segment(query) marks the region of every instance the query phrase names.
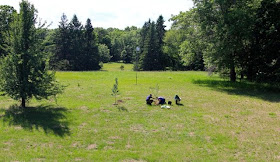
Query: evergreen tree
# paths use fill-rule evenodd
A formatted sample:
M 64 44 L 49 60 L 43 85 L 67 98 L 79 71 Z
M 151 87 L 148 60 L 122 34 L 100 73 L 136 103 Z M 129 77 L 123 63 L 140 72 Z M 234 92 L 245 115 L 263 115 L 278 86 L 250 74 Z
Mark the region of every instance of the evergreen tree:
M 78 19 L 76 15 L 74 15 L 70 23 L 69 22 L 70 40 L 70 56 L 69 60 L 71 68 L 71 70 L 80 71 L 78 70 L 83 70 L 83 61 L 79 58 L 82 58 L 83 50 L 83 31 L 83 27 L 81 23 Z
M 158 52 L 157 47 L 158 49 L 158 41 L 156 31 L 155 24 L 156 23 L 152 22 L 149 27 L 149 30 L 146 36 L 144 43 L 143 51 L 141 55 L 141 68 L 146 71 L 160 70 L 158 69 L 159 59 L 157 53 Z
M 150 18 L 147 22 L 145 22 L 140 32 L 141 39 L 140 40 L 140 48 L 142 51 L 140 52 L 143 52 L 142 48 L 143 49 L 144 49 L 145 41 L 149 31 L 151 23 L 151 22 Z
M 100 58 L 98 51 L 97 41 L 95 33 L 92 31 L 94 30 L 92 26 L 91 21 L 90 19 L 87 19 L 87 22 L 85 26 L 84 41 L 85 46 L 84 49 L 84 54 L 81 58 L 83 67 L 82 66 L 82 70 L 98 70 L 102 67 L 99 66 Z
M 52 65 L 55 69 L 64 70 L 68 70 L 70 69 L 69 65 L 70 55 L 70 45 L 71 47 L 69 25 L 67 17 L 65 14 L 63 14 L 59 23 L 59 27 L 56 33 L 55 38 L 55 45 L 56 49 L 55 50 L 55 54 L 51 59 L 51 67 Z
M 15 15 L 15 19 L 11 26 L 11 35 L 9 41 L 10 46 L 8 51 L 11 52 L 1 61 L 0 68 L 0 92 L 4 92 L 5 95 L 7 95 L 16 100 L 20 100 L 22 108 L 26 107 L 26 101 L 34 97 L 37 99 L 49 98 L 48 97 L 59 93 L 63 90 L 55 80 L 54 72 L 50 73 L 48 71 L 48 56 L 42 53 L 41 40 L 40 41 L 37 31 L 39 30 L 35 28 L 36 20 L 36 11 L 33 5 L 24 0 L 20 4 L 20 10 L 19 14 Z
M 167 59 L 164 53 L 163 52 L 163 47 L 164 43 L 163 41 L 165 34 L 166 30 L 165 29 L 166 26 L 164 24 L 164 20 L 162 15 L 161 14 L 157 20 L 156 27 L 156 35 L 158 40 L 157 41 L 157 52 L 156 54 L 158 59 L 159 65 L 158 63 L 156 69 L 160 70 L 164 70 L 165 67 L 167 63 Z

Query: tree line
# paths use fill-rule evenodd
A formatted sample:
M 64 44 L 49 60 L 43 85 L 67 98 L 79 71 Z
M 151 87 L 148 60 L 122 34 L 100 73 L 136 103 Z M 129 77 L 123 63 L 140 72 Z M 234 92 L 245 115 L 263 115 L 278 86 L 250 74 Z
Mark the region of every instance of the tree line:
M 212 1 L 204 0 L 194 0 L 195 7 L 188 11 L 182 12 L 178 15 L 172 17 L 173 24 L 170 30 L 166 33 L 164 50 L 169 56 L 173 60 L 171 66 L 175 69 L 182 69 L 186 68 L 196 70 L 202 70 L 204 69 L 215 70 L 229 77 L 231 81 L 236 81 L 237 78 L 246 78 L 251 81 L 270 82 L 279 82 L 280 80 L 280 6 L 280 2 L 276 0 L 216 0 Z
M 134 63 L 134 70 L 143 70 L 147 71 L 160 70 L 207 70 L 217 72 L 228 77 L 232 81 L 236 81 L 237 78 L 246 78 L 252 81 L 273 82 L 279 82 L 280 78 L 280 60 L 279 62 L 280 42 L 279 36 L 280 30 L 279 24 L 280 12 L 279 1 L 275 0 L 216 0 L 212 1 L 202 0 L 194 0 L 194 7 L 188 11 L 175 15 L 169 20 L 173 22 L 170 29 L 166 31 L 163 17 L 159 16 L 156 22 L 149 20 L 145 22 L 142 28 L 133 27 L 128 27 L 123 30 L 112 28 L 105 29 L 100 27 L 93 28 L 91 20 L 87 19 L 84 27 L 75 14 L 69 22 L 65 14 L 62 15 L 58 28 L 41 30 L 40 36 L 43 40 L 43 52 L 50 56 L 49 62 L 51 69 L 62 70 L 73 70 L 77 71 L 90 70 L 98 70 L 102 67 L 102 63 L 120 61 L 126 63 Z M 1 16 L 0 19 L 0 55 L 4 56 L 8 55 L 7 48 L 8 46 L 6 37 L 10 30 L 10 24 L 14 19 L 13 15 L 16 11 L 10 6 L 1 6 L 0 11 Z
M 135 50 L 138 45 L 139 39 L 139 35 L 140 29 L 134 26 L 125 28 L 126 29 L 122 30 L 115 28 L 110 28 L 106 29 L 99 27 L 93 28 L 90 20 L 88 18 L 84 27 L 75 14 L 69 23 L 67 16 L 63 14 L 59 23 L 59 27 L 56 29 L 50 29 L 46 32 L 45 39 L 46 49 L 51 57 L 50 63 L 52 68 L 58 70 L 70 70 L 77 71 L 94 70 L 98 70 L 102 67 L 102 63 L 112 62 L 116 62 L 121 61 L 125 63 L 132 63 L 134 59 L 136 51 Z

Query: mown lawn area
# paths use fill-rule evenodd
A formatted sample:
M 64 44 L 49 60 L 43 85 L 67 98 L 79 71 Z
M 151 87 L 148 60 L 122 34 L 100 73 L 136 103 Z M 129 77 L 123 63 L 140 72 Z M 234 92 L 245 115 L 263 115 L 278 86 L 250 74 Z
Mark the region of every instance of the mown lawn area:
M 67 86 L 64 93 L 54 99 L 38 101 L 33 100 L 28 103 L 29 107 L 24 110 L 18 108 L 18 103 L 7 97 L 0 96 L 0 161 L 280 161 L 280 94 L 279 89 L 261 84 L 255 84 L 244 81 L 235 83 L 231 83 L 216 76 L 210 76 L 205 72 L 137 72 L 137 86 L 136 82 L 136 72 L 132 71 L 132 64 L 111 63 L 113 64 L 104 64 L 102 71 L 86 72 L 56 72 L 57 79 L 63 84 Z M 145 97 L 151 93 L 160 95 L 173 102 L 176 93 L 182 98 L 182 106 L 172 105 L 170 109 L 162 109 L 158 106 L 149 106 L 145 105 Z M 118 105 L 113 105 L 115 101 L 111 93 L 116 76 L 118 78 L 120 93 L 117 97 Z M 120 65 L 124 65 L 124 70 L 120 70 Z M 159 91 L 155 90 L 158 85 Z

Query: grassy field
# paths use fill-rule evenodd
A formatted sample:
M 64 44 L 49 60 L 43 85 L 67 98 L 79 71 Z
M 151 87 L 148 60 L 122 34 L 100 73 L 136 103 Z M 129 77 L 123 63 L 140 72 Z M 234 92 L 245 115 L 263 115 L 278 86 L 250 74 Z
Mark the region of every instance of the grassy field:
M 136 84 L 136 73 L 132 71 L 132 65 L 124 64 L 124 71 L 120 70 L 121 64 L 104 64 L 102 71 L 92 72 L 57 72 L 57 78 L 62 84 L 67 86 L 64 93 L 58 96 L 56 100 L 30 101 L 26 110 L 19 109 L 16 102 L 6 97 L 0 96 L 0 161 L 280 161 L 280 94 L 278 90 L 265 85 L 245 82 L 231 83 L 214 76 L 210 77 L 204 72 L 137 72 L 138 79 Z M 146 106 L 145 99 L 149 93 L 157 94 L 164 97 L 168 100 L 173 100 L 174 95 L 178 94 L 182 99 L 182 106 L 173 105 L 170 109 L 162 109 L 158 106 Z M 114 98 L 111 91 L 116 77 L 118 78 L 120 94 L 117 98 L 118 106 L 114 105 Z M 159 91 L 154 90 L 158 85 Z

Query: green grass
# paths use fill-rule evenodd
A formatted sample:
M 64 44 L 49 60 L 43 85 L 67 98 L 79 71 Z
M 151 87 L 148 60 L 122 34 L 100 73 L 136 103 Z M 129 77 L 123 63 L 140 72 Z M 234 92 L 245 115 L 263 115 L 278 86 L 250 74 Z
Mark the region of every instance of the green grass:
M 62 84 L 67 85 L 65 92 L 57 97 L 57 104 L 54 99 L 38 101 L 34 100 L 30 101 L 26 110 L 22 110 L 15 106 L 16 102 L 6 97 L 0 96 L 0 161 L 7 161 L 280 161 L 280 95 L 279 90 L 266 85 L 245 82 L 231 83 L 214 76 L 210 77 L 204 72 L 137 72 L 138 84 L 136 85 L 136 73 L 132 71 L 132 65 L 128 64 L 113 63 L 105 64 L 102 71 L 90 72 L 57 72 L 57 78 Z M 147 95 L 154 92 L 155 85 L 159 86 L 158 96 L 163 96 L 168 100 L 173 100 L 174 95 L 178 94 L 182 99 L 182 106 L 173 105 L 170 110 L 162 109 L 158 106 L 147 106 L 144 101 Z M 118 77 L 120 94 L 117 98 L 119 105 L 115 106 L 111 90 L 117 76 Z M 124 71 L 120 70 L 120 65 L 124 65 Z

